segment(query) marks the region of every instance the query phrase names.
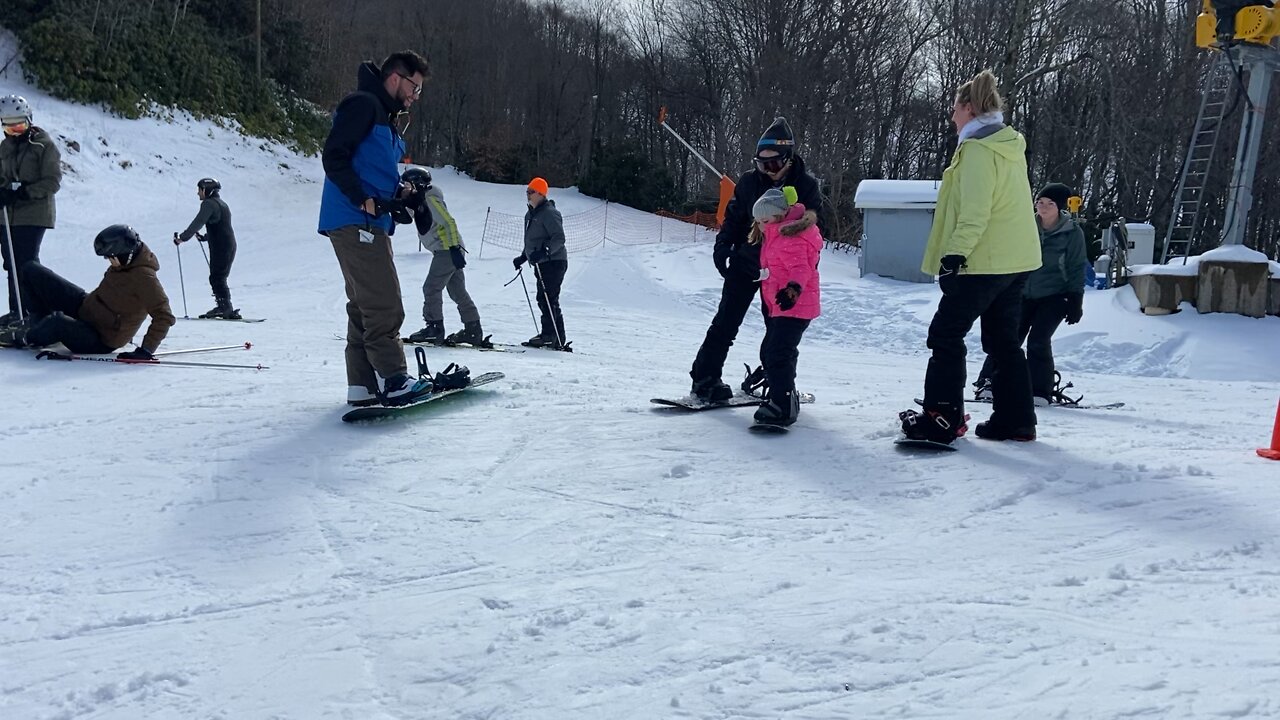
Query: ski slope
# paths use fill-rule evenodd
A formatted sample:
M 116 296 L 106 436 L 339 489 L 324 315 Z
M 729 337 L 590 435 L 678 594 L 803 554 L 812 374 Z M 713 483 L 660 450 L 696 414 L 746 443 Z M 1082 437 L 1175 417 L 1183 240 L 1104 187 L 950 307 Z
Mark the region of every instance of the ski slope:
M 240 250 L 230 279 L 235 304 L 263 325 L 178 321 L 162 350 L 252 341 L 254 349 L 207 356 L 208 361 L 269 364 L 270 370 L 212 370 L 37 361 L 26 351 L 0 351 L 0 468 L 0 718 L 19 720 L 287 720 L 778 718 L 1255 718 L 1280 716 L 1275 634 L 1280 628 L 1280 466 L 1253 455 L 1268 440 L 1280 387 L 1280 320 L 1196 314 L 1143 318 L 1128 289 L 1087 293 L 1084 322 L 1058 332 L 1059 365 L 1090 401 L 1126 401 L 1118 411 L 1042 410 L 1038 443 L 1005 445 L 964 438 L 960 452 L 927 458 L 894 450 L 896 414 L 920 394 L 936 288 L 858 276 L 854 256 L 829 252 L 822 261 L 825 312 L 802 343 L 798 384 L 819 397 L 785 438 L 749 435 L 749 409 L 676 416 L 651 409 L 648 397 L 687 392 L 687 370 L 719 297 L 707 245 L 604 246 L 571 258 L 563 311 L 578 354 L 428 350 L 432 366 L 454 361 L 508 377 L 396 423 L 344 426 L 343 286 L 329 242 L 316 234 L 320 161 L 193 119 L 127 121 L 51 100 L 9 75 L 0 90 L 27 93 L 39 123 L 61 138 L 68 171 L 42 261 L 89 288 L 105 268 L 90 250 L 94 233 L 112 222 L 131 222 L 156 252 L 175 312 L 183 314 L 176 251 L 167 239 L 196 214 L 195 180 L 216 175 L 233 210 Z M 519 213 L 523 187 L 485 184 L 441 167 L 434 171 L 472 251 L 467 282 L 496 341 L 521 341 L 535 331 L 507 254 L 477 252 L 486 208 Z M 401 286 L 413 331 L 429 258 L 408 232 L 396 236 Z M 200 257 L 189 243 L 182 256 L 190 315 L 212 306 Z M 754 359 L 763 324 L 752 314 L 730 356 L 729 379 Z M 570 189 L 551 192 L 566 215 L 598 204 Z M 446 301 L 447 329 L 460 326 Z

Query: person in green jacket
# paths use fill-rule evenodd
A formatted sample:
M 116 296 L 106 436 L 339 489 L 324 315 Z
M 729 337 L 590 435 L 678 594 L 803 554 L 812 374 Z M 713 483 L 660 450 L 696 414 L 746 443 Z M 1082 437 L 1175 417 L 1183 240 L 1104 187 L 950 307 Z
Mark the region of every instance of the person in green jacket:
M 1086 251 L 1083 231 L 1065 209 L 1072 190 L 1062 183 L 1050 183 L 1039 192 L 1035 203 L 1043 265 L 1029 276 L 1023 294 L 1019 338 L 1026 341 L 1026 353 L 1035 405 L 1044 407 L 1052 402 L 1055 386 L 1051 338 L 1064 319 L 1070 325 L 1079 322 L 1083 314 L 1083 289 L 1085 282 Z M 993 378 L 999 370 L 994 355 L 988 355 L 975 385 L 975 398 L 988 401 L 994 397 Z
M 1032 204 L 1023 136 L 1005 124 L 996 80 L 990 71 L 983 71 L 957 89 L 951 118 L 959 135 L 959 144 L 942 178 L 935 214 L 921 271 L 937 274 L 942 296 L 928 331 L 927 347 L 933 352 L 927 367 L 922 409 L 898 413 L 906 438 L 949 444 L 967 431 L 964 407 L 966 345 L 963 339 L 976 321 L 981 320 L 982 347 L 996 358 L 1002 371 L 995 377 L 996 395 L 991 418 L 975 428 L 979 438 L 998 440 L 1034 440 L 1036 421 L 1029 374 L 1018 334 L 1022 293 L 1029 272 L 1041 266 L 1035 221 L 1027 210 Z
M 0 328 L 19 324 L 27 314 L 28 292 L 19 279 L 19 269 L 29 262 L 39 261 L 39 250 L 45 232 L 55 226 L 56 210 L 54 196 L 60 188 L 62 174 L 59 150 L 50 135 L 43 129 L 32 124 L 32 110 L 24 97 L 9 95 L 0 98 L 0 123 L 3 127 L 3 139 L 0 143 L 0 210 L 5 216 L 0 225 L 0 246 L 3 250 L 3 266 L 8 276 L 8 292 L 9 312 L 0 317 Z
M 429 170 L 419 167 L 409 167 L 400 178 L 414 190 L 406 205 L 412 209 L 420 244 L 434 254 L 423 285 L 424 301 L 423 308 L 424 328 L 408 336 L 411 342 L 450 345 L 465 343 L 480 347 L 492 347 L 492 343 L 486 343 L 477 307 L 467 290 L 464 271 L 466 248 L 456 222 L 446 206 L 443 191 L 434 184 Z M 445 336 L 442 294 L 446 291 L 456 304 L 464 328 Z

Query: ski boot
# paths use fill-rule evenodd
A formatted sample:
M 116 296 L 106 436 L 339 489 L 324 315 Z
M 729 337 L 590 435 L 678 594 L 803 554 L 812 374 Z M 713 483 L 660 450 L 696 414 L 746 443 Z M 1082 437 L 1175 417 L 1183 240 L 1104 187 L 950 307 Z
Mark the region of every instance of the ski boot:
M 793 391 L 782 393 L 776 393 L 770 396 L 766 403 L 757 408 L 753 417 L 756 423 L 786 427 L 795 423 L 798 417 L 799 409 L 799 395 Z
M 700 380 L 694 380 L 690 393 L 692 397 L 701 402 L 711 404 L 725 403 L 733 398 L 733 391 L 728 385 L 718 378 L 711 378 Z
M 415 332 L 408 337 L 409 341 L 416 343 L 424 343 L 438 345 L 445 343 L 444 325 L 442 321 L 426 321 L 424 328 Z
M 464 323 L 464 328 L 444 338 L 443 343 L 447 345 L 455 345 L 464 343 L 480 347 L 484 346 L 484 336 L 480 322 L 478 320 Z
M 201 319 L 220 319 L 237 320 L 242 319 L 239 311 L 232 306 L 229 296 L 215 296 L 216 304 L 214 308 L 199 316 Z
M 426 378 L 415 379 L 406 373 L 401 373 L 385 379 L 381 399 L 383 406 L 393 407 L 410 404 L 432 393 L 434 389 L 432 381 Z
M 1021 442 L 1030 442 L 1036 439 L 1035 425 L 1014 428 L 997 425 L 988 420 L 977 424 L 975 428 L 975 434 L 978 438 L 999 441 L 1011 440 Z
M 923 440 L 945 444 L 950 444 L 956 439 L 965 435 L 968 429 L 966 422 L 970 417 L 966 414 L 960 422 L 947 416 L 952 414 L 938 410 L 927 410 L 921 412 L 911 409 L 900 412 L 901 430 L 906 438 L 912 440 Z

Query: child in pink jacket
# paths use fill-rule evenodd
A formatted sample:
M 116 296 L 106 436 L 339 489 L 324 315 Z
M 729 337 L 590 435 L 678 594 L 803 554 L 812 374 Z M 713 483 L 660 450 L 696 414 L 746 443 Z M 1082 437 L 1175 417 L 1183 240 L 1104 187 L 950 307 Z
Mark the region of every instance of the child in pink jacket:
M 794 200 L 794 189 L 788 188 L 767 190 L 752 207 L 756 225 L 752 233 L 752 242 L 762 242 L 760 257 L 761 273 L 761 292 L 765 317 L 766 333 L 761 349 L 761 360 L 768 386 L 767 402 L 758 408 L 754 419 L 759 423 L 786 426 L 795 422 L 799 411 L 799 398 L 794 388 L 799 343 L 810 322 L 821 314 L 818 265 L 823 239 L 811 213 L 806 215 L 806 207 Z

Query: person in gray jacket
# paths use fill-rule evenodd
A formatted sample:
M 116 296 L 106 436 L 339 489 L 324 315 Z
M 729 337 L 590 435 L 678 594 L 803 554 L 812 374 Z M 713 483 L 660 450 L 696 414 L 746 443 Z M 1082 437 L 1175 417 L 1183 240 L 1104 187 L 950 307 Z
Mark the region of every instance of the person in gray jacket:
M 1037 405 L 1049 405 L 1052 401 L 1055 388 L 1052 336 L 1064 319 L 1070 325 L 1080 322 L 1083 314 L 1083 294 L 1085 279 L 1086 249 L 1083 231 L 1065 209 L 1072 192 L 1065 184 L 1051 183 L 1043 188 L 1037 196 L 1035 208 L 1042 251 L 1042 267 L 1030 274 L 1024 288 L 1019 331 L 1019 338 L 1026 341 L 1026 353 L 1031 376 L 1033 394 Z M 999 369 L 989 354 L 974 385 L 976 397 L 981 400 L 991 399 L 991 379 Z
M 527 261 L 533 265 L 537 279 L 537 300 L 541 313 L 541 331 L 528 340 L 525 345 L 566 349 L 568 344 L 559 298 L 562 285 L 568 266 L 562 215 L 547 195 L 549 189 L 546 180 L 536 176 L 527 186 L 526 195 L 529 207 L 525 216 L 524 252 L 512 260 L 514 267 L 518 269 Z
M 425 327 L 409 336 L 411 342 L 452 345 L 464 343 L 480 347 L 491 346 L 485 339 L 477 307 L 466 289 L 464 272 L 466 248 L 455 220 L 447 209 L 442 191 L 434 185 L 429 170 L 411 166 L 400 178 L 414 190 L 407 204 L 412 209 L 420 243 L 434 254 L 423 287 L 424 298 L 423 313 Z M 445 290 L 456 304 L 464 327 L 446 337 L 444 330 L 442 294 Z
M 231 221 L 231 212 L 228 205 L 220 196 L 221 185 L 217 179 L 203 178 L 197 182 L 197 193 L 202 203 L 197 215 L 186 229 L 180 233 L 174 233 L 174 245 L 188 241 L 203 226 L 206 230 L 205 236 L 197 236 L 199 241 L 207 241 L 208 247 L 209 280 L 216 303 L 215 307 L 198 317 L 206 319 L 241 319 L 240 312 L 232 306 L 227 279 L 236 254 L 237 244 Z
M 6 216 L 0 223 L 0 245 L 3 255 L 3 267 L 7 274 L 9 312 L 0 317 L 0 328 L 19 324 L 28 313 L 28 291 L 19 277 L 19 269 L 29 262 L 39 261 L 39 249 L 46 230 L 54 228 L 56 217 L 55 195 L 60 188 L 62 175 L 59 151 L 49 134 L 43 129 L 33 125 L 31 108 L 25 99 L 16 95 L 0 96 L 0 123 L 3 127 L 3 139 L 0 143 L 0 211 Z

